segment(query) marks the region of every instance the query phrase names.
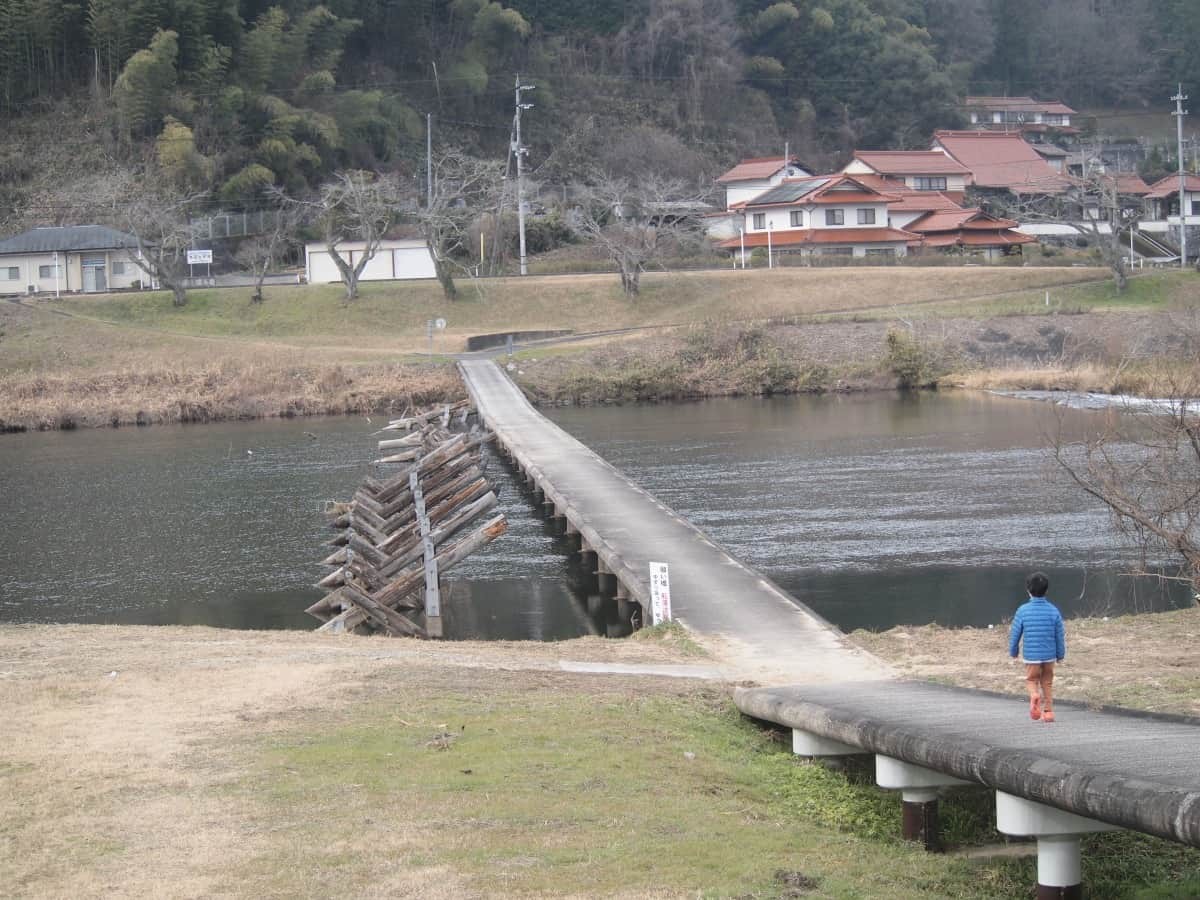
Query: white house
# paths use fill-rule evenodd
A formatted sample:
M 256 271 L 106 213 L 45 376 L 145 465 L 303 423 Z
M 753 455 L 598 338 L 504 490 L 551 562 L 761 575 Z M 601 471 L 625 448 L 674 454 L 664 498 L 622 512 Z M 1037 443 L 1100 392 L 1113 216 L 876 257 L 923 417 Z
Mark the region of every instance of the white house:
M 905 255 L 909 242 L 920 240 L 917 235 L 888 226 L 888 207 L 898 196 L 878 189 L 851 175 L 841 174 L 788 179 L 747 201 L 732 207 L 741 210 L 745 218 L 744 233 L 718 243 L 719 247 L 729 250 L 737 257 L 761 247 L 773 252 L 831 256 Z
M 0 241 L 0 294 L 25 294 L 79 292 L 93 293 L 139 287 L 150 280 L 134 261 L 137 257 L 136 242 L 132 236 L 104 226 L 87 225 L 37 228 Z
M 961 201 L 967 188 L 971 183 L 971 172 L 967 167 L 940 150 L 926 151 L 855 151 L 853 159 L 843 170 L 846 174 L 859 175 L 876 175 L 889 181 L 897 182 L 913 191 L 943 193 L 955 201 Z
M 1079 129 L 1072 127 L 1071 117 L 1076 114 L 1075 110 L 1058 101 L 1042 101 L 1026 96 L 1011 97 L 967 96 L 964 104 L 972 126 L 984 129 L 1016 132 L 1034 135 L 1055 132 L 1059 134 L 1077 134 Z
M 797 159 L 777 156 L 745 159 L 716 179 L 717 183 L 724 186 L 726 194 L 726 209 L 749 200 L 778 185 L 785 179 L 807 177 L 812 174 L 799 165 Z
M 433 259 L 425 241 L 420 239 L 384 239 L 375 254 L 367 263 L 360 277 L 364 281 L 434 278 L 436 274 Z M 305 247 L 306 281 L 311 284 L 340 282 L 341 276 L 324 242 L 308 242 Z M 362 241 L 343 241 L 338 246 L 338 252 L 349 265 L 356 265 L 366 251 L 366 243 Z

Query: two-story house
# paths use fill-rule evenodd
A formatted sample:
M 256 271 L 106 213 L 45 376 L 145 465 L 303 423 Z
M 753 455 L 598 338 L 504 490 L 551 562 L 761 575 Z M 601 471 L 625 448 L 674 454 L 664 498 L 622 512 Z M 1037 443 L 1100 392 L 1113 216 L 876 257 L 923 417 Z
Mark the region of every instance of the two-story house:
M 716 183 L 724 188 L 725 194 L 725 209 L 704 215 L 706 232 L 712 239 L 726 239 L 738 234 L 744 227 L 740 210 L 736 209 L 739 205 L 780 184 L 784 179 L 810 176 L 811 172 L 804 168 L 794 156 L 777 156 L 745 159 L 716 179 Z
M 880 190 L 851 175 L 840 173 L 787 179 L 770 189 L 730 208 L 743 214 L 745 225 L 742 233 L 717 244 L 743 260 L 759 247 L 775 252 L 808 255 L 861 257 L 875 255 L 903 256 L 916 235 L 888 226 L 888 205 L 898 198 L 892 193 Z
M 855 175 L 875 175 L 904 186 L 915 192 L 943 194 L 956 202 L 961 202 L 971 181 L 971 173 L 968 168 L 944 152 L 933 150 L 929 151 L 855 151 L 853 159 L 842 169 L 845 173 Z
M 1079 133 L 1079 129 L 1072 125 L 1072 116 L 1077 114 L 1075 110 L 1058 101 L 1041 101 L 1028 96 L 1014 97 L 968 96 L 964 102 L 964 108 L 972 127 L 977 129 L 1018 133 L 1029 137 L 1036 142 L 1046 137 L 1071 136 Z

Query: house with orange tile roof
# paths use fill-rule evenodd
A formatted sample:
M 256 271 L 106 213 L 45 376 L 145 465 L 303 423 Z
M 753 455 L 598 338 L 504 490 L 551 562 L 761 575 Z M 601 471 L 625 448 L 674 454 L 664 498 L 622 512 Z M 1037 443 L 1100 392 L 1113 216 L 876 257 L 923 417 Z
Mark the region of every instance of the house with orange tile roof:
M 741 212 L 744 217 L 743 231 L 737 236 L 721 241 L 717 245 L 744 261 L 759 247 L 767 249 L 769 254 L 782 253 L 821 256 L 865 257 L 870 256 L 905 256 L 910 242 L 918 239 L 917 235 L 888 225 L 888 205 L 899 198 L 892 191 L 880 189 L 855 176 L 838 173 L 829 175 L 790 178 L 748 200 L 733 204 L 731 210 Z
M 1067 193 L 1073 185 L 1072 178 L 1058 172 L 1026 141 L 1019 134 L 988 131 L 965 131 L 939 130 L 934 133 L 932 149 L 945 153 L 971 171 L 971 186 L 978 191 L 997 193 L 1007 193 L 1027 199 L 1038 196 L 1059 196 Z
M 866 151 L 856 150 L 852 159 L 842 170 L 848 174 L 861 175 L 874 175 L 903 185 L 916 192 L 942 193 L 957 203 L 961 202 L 971 181 L 971 173 L 968 168 L 944 152 L 936 150 L 926 151 Z
M 726 196 L 726 209 L 750 199 L 779 184 L 786 178 L 806 177 L 813 174 L 803 167 L 794 156 L 778 156 L 743 159 L 735 166 L 717 178 L 716 183 L 724 187 Z
M 1015 221 L 991 215 L 977 208 L 951 210 L 938 210 L 929 212 L 906 224 L 905 229 L 919 236 L 919 240 L 910 245 L 910 251 L 918 252 L 939 251 L 957 251 L 979 256 L 990 261 L 1004 257 L 1023 245 L 1037 242 L 1036 238 L 1016 230 L 1019 224 Z

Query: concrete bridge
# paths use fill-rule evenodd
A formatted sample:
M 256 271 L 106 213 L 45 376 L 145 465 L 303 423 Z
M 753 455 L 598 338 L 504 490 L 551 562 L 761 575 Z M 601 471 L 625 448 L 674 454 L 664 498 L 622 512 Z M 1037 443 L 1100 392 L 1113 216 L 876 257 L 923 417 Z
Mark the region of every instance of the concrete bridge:
M 464 380 L 484 422 L 496 434 L 497 444 L 529 482 L 547 515 L 554 517 L 620 600 L 650 609 L 650 561 L 669 563 L 674 617 L 718 647 L 730 666 L 722 671 L 729 680 L 749 678 L 779 686 L 737 690 L 734 701 L 746 715 L 791 728 L 795 753 L 813 757 L 875 754 L 878 784 L 902 792 L 905 835 L 937 850 L 937 790 L 952 785 L 976 785 L 997 791 L 997 825 L 1003 833 L 1038 838 L 1039 897 L 1080 897 L 1080 834 L 1126 827 L 1200 848 L 1200 720 L 1117 710 L 1092 710 L 1060 700 L 1058 723 L 1031 723 L 1025 699 L 895 679 L 886 664 L 850 645 L 839 631 L 758 572 L 735 559 L 695 527 L 634 484 L 595 453 L 539 414 L 494 362 L 473 360 L 459 363 Z

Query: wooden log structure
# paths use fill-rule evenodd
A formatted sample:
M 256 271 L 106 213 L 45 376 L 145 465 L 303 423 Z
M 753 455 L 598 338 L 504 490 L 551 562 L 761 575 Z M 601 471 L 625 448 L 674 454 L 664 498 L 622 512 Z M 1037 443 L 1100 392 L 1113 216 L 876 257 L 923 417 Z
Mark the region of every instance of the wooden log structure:
M 379 450 L 394 451 L 374 463 L 386 470 L 364 480 L 349 502 L 331 504 L 331 524 L 339 534 L 325 545 L 328 550 L 321 564 L 330 570 L 316 585 L 327 594 L 306 610 L 323 623 L 317 630 L 331 632 L 381 633 L 396 636 L 441 637 L 440 576 L 507 530 L 505 515 L 495 513 L 498 500 L 480 465 L 483 445 L 492 435 L 448 431 L 453 417 L 457 427 L 464 427 L 473 411 L 465 401 L 410 414 L 391 422 L 382 431 L 409 431 L 405 436 L 378 441 Z

